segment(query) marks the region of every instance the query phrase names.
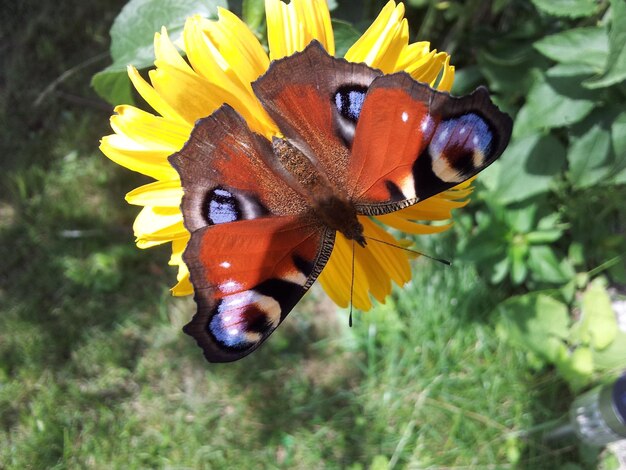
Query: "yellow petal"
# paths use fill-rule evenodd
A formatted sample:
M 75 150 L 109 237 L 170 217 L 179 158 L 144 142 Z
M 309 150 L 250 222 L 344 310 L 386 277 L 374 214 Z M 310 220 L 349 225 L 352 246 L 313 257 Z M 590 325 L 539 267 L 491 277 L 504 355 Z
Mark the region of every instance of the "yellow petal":
M 202 18 L 198 16 L 194 16 L 187 19 L 183 34 L 187 56 L 193 67 L 194 71 L 207 80 L 220 85 L 226 91 L 231 94 L 244 93 L 252 94 L 250 84 L 242 84 L 234 73 L 229 75 L 230 67 L 228 62 L 205 34 L 202 25 Z
M 168 264 L 173 266 L 176 265 L 184 264 L 182 257 L 185 249 L 190 238 L 190 234 L 188 232 L 185 237 L 173 240 L 172 243 L 172 254 Z
M 449 92 L 452 88 L 453 83 L 455 74 L 455 67 L 450 65 L 450 56 L 447 56 L 443 68 L 443 72 L 441 80 L 437 88 L 442 91 L 446 91 Z
M 249 84 L 255 80 L 269 68 L 269 58 L 261 44 L 243 21 L 230 11 L 218 7 L 218 21 L 200 19 L 200 26 L 207 37 L 220 54 L 229 63 L 229 72 L 238 77 L 240 84 Z
M 126 194 L 126 201 L 130 204 L 144 206 L 154 206 L 179 208 L 180 206 L 183 191 L 179 180 L 168 180 L 164 181 L 159 181 L 138 187 Z
M 149 72 L 149 76 L 154 88 L 162 99 L 182 116 L 192 126 L 198 119 L 208 116 L 231 97 L 228 93 L 194 73 L 185 72 L 165 62 L 155 61 L 157 68 Z
M 440 233 L 447 230 L 452 227 L 452 224 L 440 225 L 430 225 L 422 224 L 407 220 L 407 218 L 402 216 L 397 213 L 393 213 L 376 217 L 376 219 L 386 225 L 406 233 L 417 234 L 429 234 Z
M 345 56 L 348 61 L 355 62 L 364 62 L 373 67 L 381 69 L 384 73 L 390 73 L 396 70 L 396 63 L 408 42 L 408 26 L 404 16 L 404 5 L 400 2 L 397 6 L 394 1 L 390 0 L 386 5 L 372 24 L 366 31 L 348 51 Z
M 360 310 L 369 310 L 372 304 L 368 294 L 370 293 L 382 303 L 391 290 L 391 279 L 401 286 L 410 280 L 411 275 L 407 252 L 398 247 L 402 244 L 383 229 L 368 218 L 359 216 L 359 221 L 363 224 L 367 245 L 363 248 L 346 239 L 341 234 L 337 233 L 335 245 L 328 263 L 318 279 L 325 290 L 335 303 L 343 307 L 348 307 L 352 288 L 353 306 Z M 354 277 L 352 273 L 352 257 L 354 249 L 355 263 Z
M 169 264 L 178 266 L 177 280 L 178 282 L 171 290 L 172 294 L 176 296 L 184 296 L 193 294 L 193 287 L 190 281 L 188 268 L 187 267 L 182 260 L 182 255 L 190 236 L 172 241 L 172 255 Z
M 185 72 L 189 73 L 193 72 L 188 63 L 184 60 L 168 36 L 166 28 L 162 26 L 161 33 L 155 33 L 154 43 L 154 47 L 156 60 L 162 62 L 166 62 L 176 67 Z
M 175 233 L 181 231 L 177 228 L 182 226 L 183 217 L 179 209 L 175 207 L 164 207 L 146 206 L 140 212 L 136 218 L 133 227 L 135 235 L 138 239 L 145 239 L 153 235 L 163 234 L 165 232 L 170 232 Z
M 116 163 L 129 169 L 160 180 L 171 179 L 177 179 L 177 173 L 167 160 L 167 158 L 172 152 L 165 150 L 160 151 L 150 150 L 145 150 L 134 141 L 124 136 L 113 134 L 102 138 L 101 142 L 100 149 L 107 157 Z
M 111 117 L 111 126 L 117 134 L 123 135 L 136 142 L 141 147 L 147 150 L 163 150 L 172 153 L 178 151 L 184 144 L 189 137 L 191 129 L 189 125 L 159 117 L 141 110 L 133 106 L 125 105 L 115 107 L 116 114 Z
M 396 64 L 396 70 L 405 70 L 405 71 L 415 63 L 430 53 L 430 43 L 426 41 L 422 41 L 407 45 L 403 50 Z
M 468 204 L 469 201 L 455 201 L 436 197 L 432 197 L 414 205 L 397 212 L 397 214 L 405 218 L 413 220 L 445 220 L 452 217 L 451 210 L 462 207 Z
M 207 93 L 219 93 L 221 101 L 229 104 L 244 117 L 252 130 L 267 135 L 274 135 L 279 131 L 254 94 L 250 82 L 241 82 L 228 61 L 204 32 L 203 24 L 205 20 L 199 17 L 191 17 L 187 21 L 184 31 L 185 47 L 190 61 L 195 71 L 208 86 L 214 86 L 213 90 Z
M 270 52 L 270 58 L 274 60 L 291 55 L 302 50 L 314 39 L 318 40 L 330 54 L 334 56 L 335 48 L 330 16 L 326 0 L 292 0 L 288 5 L 280 0 L 265 0 L 268 36 L 268 41 Z
M 328 262 L 318 279 L 324 289 L 334 302 L 338 305 L 345 308 L 349 305 L 352 291 L 352 302 L 354 307 L 361 310 L 369 310 L 372 305 L 369 297 L 367 279 L 362 271 L 362 266 L 356 263 L 356 251 L 355 254 L 355 266 L 354 279 L 352 276 L 352 257 L 353 249 L 357 250 L 362 249 L 357 245 L 355 246 L 352 241 L 347 240 L 339 231 L 336 235 L 335 243 Z
M 172 295 L 177 296 L 182 296 L 193 295 L 194 291 L 193 286 L 190 281 L 189 273 L 185 265 L 182 263 L 179 267 L 179 274 L 177 277 L 178 281 L 176 285 L 171 288 Z
M 159 93 L 142 78 L 137 70 L 132 66 L 128 66 L 127 69 L 130 80 L 137 91 L 142 97 L 157 113 L 166 118 L 173 121 L 178 121 L 182 123 L 186 122 L 182 116 L 175 108 L 171 106 L 161 97 Z
M 379 242 L 372 240 L 368 242 L 367 249 L 369 249 L 381 265 L 384 271 L 393 281 L 402 286 L 411 279 L 411 275 L 410 266 L 408 260 L 409 256 L 406 251 L 399 248 L 402 244 L 380 226 L 369 219 L 365 220 L 362 217 L 358 219 L 363 223 L 365 236 L 371 239 L 381 240 L 386 243 Z

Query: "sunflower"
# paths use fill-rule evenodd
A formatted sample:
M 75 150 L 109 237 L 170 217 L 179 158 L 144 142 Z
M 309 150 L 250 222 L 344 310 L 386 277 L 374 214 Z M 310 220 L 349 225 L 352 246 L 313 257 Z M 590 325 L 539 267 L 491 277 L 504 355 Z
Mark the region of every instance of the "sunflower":
M 149 84 L 132 65 L 128 67 L 128 74 L 135 88 L 156 113 L 150 113 L 129 105 L 117 106 L 110 122 L 114 134 L 103 137 L 100 148 L 107 157 L 120 165 L 148 176 L 156 180 L 127 193 L 126 202 L 143 207 L 133 226 L 138 248 L 146 248 L 171 242 L 172 254 L 169 264 L 178 267 L 177 283 L 171 290 L 175 296 L 193 295 L 193 287 L 182 254 L 190 237 L 184 226 L 180 206 L 182 190 L 178 174 L 168 162 L 167 157 L 180 150 L 188 139 L 196 120 L 211 114 L 225 102 L 244 117 L 252 130 L 269 138 L 280 133 L 253 93 L 251 84 L 268 69 L 270 62 L 302 50 L 314 39 L 320 42 L 332 56 L 336 51 L 327 0 L 292 0 L 288 5 L 280 0 L 265 0 L 269 56 L 247 25 L 231 12 L 220 7 L 217 20 L 209 20 L 198 16 L 190 17 L 185 24 L 182 40 L 186 60 L 170 39 L 165 28 L 154 36 L 155 68 L 149 72 Z M 455 70 L 447 53 L 431 50 L 428 42 L 409 43 L 408 27 L 403 4 L 390 0 L 369 28 L 344 55 L 346 60 L 358 63 L 363 62 L 386 73 L 406 71 L 415 79 L 445 91 L 451 90 Z M 348 305 L 353 285 L 353 306 L 364 311 L 372 307 L 371 296 L 382 302 L 391 291 L 392 281 L 402 286 L 411 279 L 409 252 L 381 243 L 371 243 L 365 248 L 355 247 L 354 280 L 352 274 L 352 244 L 338 232 L 331 257 L 318 279 L 321 285 L 336 304 L 343 307 Z M 411 242 L 394 238 L 385 228 L 389 227 L 409 234 L 431 234 L 447 230 L 452 224 L 434 225 L 416 222 L 451 219 L 451 210 L 465 205 L 472 188 L 466 183 L 398 212 L 373 218 L 360 216 L 365 236 L 407 247 Z

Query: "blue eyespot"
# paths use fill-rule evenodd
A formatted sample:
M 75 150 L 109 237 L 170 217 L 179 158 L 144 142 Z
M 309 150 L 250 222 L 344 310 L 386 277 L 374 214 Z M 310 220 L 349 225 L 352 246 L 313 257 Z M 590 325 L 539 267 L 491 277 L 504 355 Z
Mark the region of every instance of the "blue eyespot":
M 208 223 L 212 225 L 232 222 L 241 219 L 241 212 L 238 201 L 234 195 L 227 191 L 221 188 L 216 188 L 207 193 L 206 204 L 206 215 Z
M 367 90 L 366 87 L 355 85 L 348 85 L 338 89 L 334 96 L 334 101 L 337 111 L 345 118 L 355 123 L 358 120 L 364 101 Z

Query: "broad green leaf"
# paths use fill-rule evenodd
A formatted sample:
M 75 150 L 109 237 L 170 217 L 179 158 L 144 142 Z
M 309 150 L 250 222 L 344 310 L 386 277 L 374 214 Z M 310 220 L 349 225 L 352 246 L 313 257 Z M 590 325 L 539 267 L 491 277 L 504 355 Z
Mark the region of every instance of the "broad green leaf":
M 514 137 L 525 137 L 536 131 L 565 126 L 578 122 L 588 115 L 600 101 L 600 94 L 580 87 L 581 80 L 586 77 L 576 76 L 560 77 L 540 76 L 528 94 L 527 100 L 517 116 L 514 129 Z
M 509 257 L 511 261 L 511 279 L 514 284 L 518 285 L 524 282 L 528 272 L 528 268 L 526 260 L 528 252 L 528 246 L 521 243 L 514 243 L 509 250 Z
M 186 19 L 190 16 L 197 14 L 209 18 L 217 18 L 217 6 L 227 8 L 227 0 L 205 0 L 201 2 L 194 0 L 130 0 L 116 18 L 111 28 L 111 54 L 115 63 L 123 62 L 123 67 L 130 63 L 139 69 L 151 65 L 154 60 L 153 42 L 155 33 L 160 31 L 163 26 L 167 27 L 169 37 L 174 41 L 181 35 Z
M 620 331 L 618 330 L 614 340 L 605 348 L 601 350 L 593 350 L 594 362 L 598 368 L 607 369 L 626 369 L 626 332 Z
M 620 184 L 626 184 L 626 112 L 623 112 L 616 117 L 611 126 L 611 141 L 613 154 L 615 158 L 615 183 Z
M 553 35 L 545 37 L 534 43 L 534 47 L 545 56 L 559 63 L 566 64 L 582 64 L 591 66 L 598 73 L 604 69 L 608 55 L 608 40 L 606 29 L 601 27 L 586 27 L 570 29 Z
M 563 284 L 569 281 L 574 274 L 573 270 L 565 267 L 555 254 L 553 249 L 545 245 L 531 246 L 529 250 L 528 264 L 532 274 L 534 281 L 558 284 Z
M 527 234 L 526 237 L 529 244 L 546 244 L 554 242 L 560 239 L 563 235 L 563 230 L 556 228 L 555 229 L 547 230 L 534 231 Z
M 341 20 L 332 19 L 332 24 L 334 32 L 335 44 L 335 57 L 343 57 L 348 50 L 362 34 L 349 23 Z
M 593 355 L 591 349 L 586 347 L 577 347 L 572 353 L 570 358 L 572 369 L 579 374 L 584 376 L 588 376 L 592 374 L 594 369 L 593 360 Z
M 540 10 L 550 15 L 557 16 L 575 18 L 590 16 L 597 12 L 598 6 L 597 2 L 594 0 L 532 0 L 533 4 Z
M 588 76 L 597 73 L 597 68 L 591 65 L 578 63 L 559 63 L 554 66 L 547 71 L 546 74 L 549 77 L 560 77 L 583 76 Z
M 601 76 L 595 79 L 587 80 L 584 85 L 590 88 L 598 88 L 607 87 L 620 82 L 626 79 L 626 1 L 622 0 L 611 0 L 612 17 L 611 26 L 609 34 L 609 53 L 606 68 Z
M 386 456 L 382 455 L 376 455 L 373 460 L 369 468 L 369 470 L 387 470 L 390 468 L 389 464 L 389 460 Z
M 555 362 L 558 370 L 563 377 L 568 383 L 572 389 L 579 390 L 588 384 L 594 371 L 593 353 L 590 348 L 581 346 L 576 348 L 570 353 L 563 354 Z
M 585 188 L 597 184 L 608 177 L 615 166 L 610 154 L 611 135 L 608 129 L 599 124 L 595 124 L 586 134 L 576 140 L 570 145 L 567 156 L 569 164 L 569 170 L 568 174 L 569 178 L 576 187 L 581 188 Z
M 131 64 L 140 69 L 150 66 L 154 61 L 154 54 L 153 43 L 155 33 L 160 31 L 163 25 L 167 28 L 170 38 L 174 41 L 180 37 L 187 17 L 197 14 L 206 17 L 212 18 L 216 17 L 218 6 L 228 7 L 226 0 L 208 0 L 201 2 L 193 0 L 130 0 L 116 18 L 111 29 L 111 55 L 113 59 L 113 64 L 95 75 L 91 82 L 97 93 L 112 104 L 129 102 L 128 93 L 130 86 L 123 85 L 123 81 L 128 79 L 126 75 L 126 66 Z
M 512 207 L 506 210 L 505 214 L 505 219 L 514 232 L 519 233 L 528 233 L 535 225 L 538 206 L 534 204 L 527 204 L 520 207 Z
M 134 100 L 131 83 L 127 75 L 125 69 L 124 71 L 114 72 L 101 71 L 94 75 L 92 79 L 91 84 L 98 95 L 102 97 L 112 104 L 134 104 Z
M 612 307 L 610 298 L 605 288 L 601 282 L 596 280 L 589 286 L 582 299 L 582 318 L 579 332 L 582 340 L 590 341 L 591 345 L 596 349 L 602 350 L 614 341 L 618 331 L 616 315 Z
M 562 340 L 567 338 L 569 333 L 569 313 L 566 305 L 544 294 L 531 293 L 508 299 L 498 306 L 497 311 L 499 315 L 498 326 L 498 331 L 500 335 L 517 345 L 527 349 L 550 361 L 554 361 L 560 357 L 564 344 Z
M 265 20 L 265 0 L 243 0 L 242 7 L 242 17 L 245 23 L 254 31 L 259 32 Z
M 496 50 L 486 48 L 479 50 L 477 59 L 479 68 L 488 81 L 490 91 L 509 97 L 515 98 L 525 96 L 534 82 L 535 78 L 533 73 L 534 69 L 541 67 L 547 64 L 546 60 L 533 49 L 530 42 L 520 44 L 518 40 L 516 43 L 499 44 Z
M 515 140 L 509 146 L 500 159 L 492 165 L 498 173 L 498 181 L 490 187 L 493 194 L 499 201 L 506 204 L 524 200 L 530 197 L 549 191 L 553 184 L 555 176 L 559 174 L 565 165 L 565 148 L 557 139 L 549 135 L 542 136 L 536 134 L 529 137 Z

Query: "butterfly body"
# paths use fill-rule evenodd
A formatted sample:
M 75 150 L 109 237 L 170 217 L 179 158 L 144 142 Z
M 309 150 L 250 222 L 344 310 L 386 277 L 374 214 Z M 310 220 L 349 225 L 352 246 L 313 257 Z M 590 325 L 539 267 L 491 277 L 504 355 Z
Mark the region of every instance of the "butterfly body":
M 367 243 L 359 217 L 387 214 L 404 208 L 465 181 L 494 161 L 505 150 L 511 131 L 511 119 L 496 108 L 483 88 L 463 98 L 454 98 L 413 80 L 405 73 L 386 75 L 367 66 L 330 57 L 316 41 L 303 51 L 272 63 L 267 73 L 251 85 L 257 97 L 282 134 L 270 140 L 251 131 L 242 117 L 227 104 L 198 122 L 183 149 L 169 159 L 180 175 L 184 193 L 182 204 L 184 223 L 192 236 L 183 258 L 189 268 L 199 310 L 184 330 L 195 338 L 210 362 L 234 361 L 252 352 L 273 332 L 319 275 L 331 255 L 337 231 L 363 248 Z

